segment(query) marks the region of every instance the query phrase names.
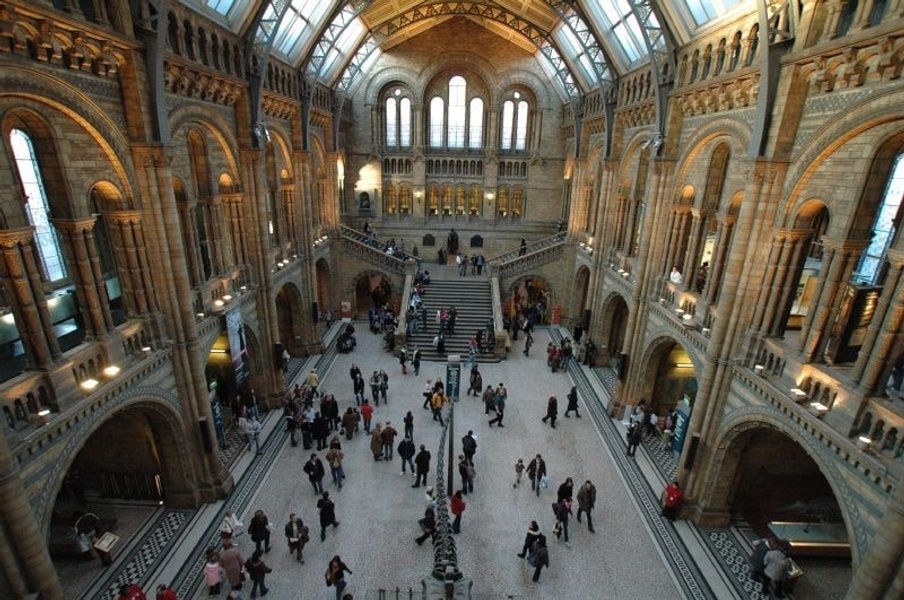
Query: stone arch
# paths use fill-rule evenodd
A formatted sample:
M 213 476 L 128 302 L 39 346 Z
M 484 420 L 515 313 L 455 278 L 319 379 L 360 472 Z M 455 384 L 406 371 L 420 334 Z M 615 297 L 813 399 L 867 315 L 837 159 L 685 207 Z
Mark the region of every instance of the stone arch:
M 590 270 L 586 265 L 582 265 L 577 270 L 574 277 L 574 283 L 572 295 L 572 300 L 573 304 L 572 309 L 572 318 L 574 323 L 580 323 L 585 327 L 590 324 L 583 321 L 583 311 L 587 308 L 590 274 Z
M 597 345 L 602 352 L 601 359 L 606 360 L 619 354 L 625 349 L 624 344 L 627 331 L 627 323 L 630 311 L 627 300 L 623 295 L 617 292 L 612 292 L 601 305 L 601 312 L 600 316 L 601 330 L 596 334 Z
M 553 299 L 556 297 L 548 279 L 543 276 L 534 274 L 526 274 L 515 278 L 507 288 L 503 308 L 510 317 L 514 316 L 518 311 L 527 311 L 535 306 L 537 302 L 542 302 L 544 307 L 542 323 L 550 322 L 550 308 L 553 303 Z
M 781 434 L 797 445 L 808 455 L 828 484 L 839 507 L 851 546 L 853 564 L 857 565 L 867 544 L 867 533 L 854 526 L 861 521 L 854 494 L 834 464 L 833 458 L 824 456 L 815 437 L 807 435 L 801 435 L 780 416 L 758 407 L 751 407 L 736 412 L 722 427 L 723 431 L 714 443 L 712 459 L 708 462 L 706 491 L 698 497 L 704 503 L 704 510 L 724 518 L 729 510 L 736 489 L 738 470 L 746 443 L 757 430 L 770 430 Z
M 294 346 L 296 338 L 302 337 L 303 296 L 294 283 L 286 282 L 277 292 L 275 299 L 278 333 L 278 337 L 284 348 L 290 349 Z
M 424 97 L 432 82 L 442 73 L 461 70 L 471 73 L 478 78 L 487 95 L 486 101 L 489 106 L 495 106 L 497 100 L 493 90 L 499 89 L 495 69 L 491 63 L 483 57 L 467 52 L 451 52 L 443 55 L 443 61 L 433 64 L 418 75 L 416 85 Z
M 520 86 L 527 88 L 533 93 L 537 110 L 549 110 L 552 106 L 551 97 L 547 86 L 545 82 L 535 74 L 524 70 L 513 70 L 506 71 L 504 75 L 499 78 L 496 84 L 498 89 L 503 91 Z
M 392 298 L 392 280 L 390 276 L 382 271 L 372 270 L 361 271 L 354 279 L 355 314 L 362 316 L 369 308 L 389 303 Z
M 315 271 L 318 307 L 321 311 L 328 310 L 332 310 L 333 306 L 331 295 L 332 288 L 331 283 L 331 271 L 328 263 L 326 259 L 322 257 L 316 260 L 315 265 Z
M 748 124 L 735 118 L 729 117 L 720 117 L 707 122 L 702 126 L 693 130 L 693 135 L 681 146 L 687 149 L 683 156 L 679 155 L 677 145 L 673 148 L 670 143 L 668 149 L 668 154 L 677 158 L 676 181 L 681 181 L 686 177 L 688 168 L 707 147 L 716 139 L 723 138 L 728 143 L 733 156 L 741 157 L 746 155 L 746 148 L 752 132 Z
M 236 159 L 238 144 L 232 133 L 233 126 L 211 111 L 205 111 L 196 105 L 185 105 L 170 112 L 171 128 L 174 138 L 181 132 L 195 127 L 200 129 L 211 136 L 218 145 L 226 161 L 230 173 L 238 182 L 240 170 Z
M 369 105 L 377 105 L 381 94 L 386 87 L 394 82 L 407 88 L 412 95 L 412 101 L 415 105 L 423 103 L 423 88 L 419 86 L 417 72 L 406 67 L 394 66 L 377 71 L 369 78 L 363 94 L 365 103 Z
M 692 403 L 697 390 L 696 377 L 702 370 L 702 361 L 684 343 L 667 333 L 654 338 L 647 345 L 643 353 L 638 360 L 638 374 L 634 397 L 636 401 L 645 400 L 647 404 L 660 414 L 673 407 L 684 393 L 690 396 Z
M 262 348 L 259 337 L 251 324 L 244 322 L 242 327 L 245 339 L 246 350 L 245 355 L 248 362 L 248 369 L 251 381 L 251 387 L 256 387 L 260 390 L 266 385 L 258 385 L 259 380 L 263 378 L 266 368 L 265 362 L 266 358 L 266 351 Z
M 689 183 L 694 183 L 696 187 L 701 188 L 705 187 L 705 181 L 692 180 L 692 170 L 696 165 L 698 160 L 703 160 L 707 155 L 711 159 L 716 149 L 724 144 L 730 157 L 744 156 L 744 135 L 750 136 L 748 131 L 745 135 L 739 131 L 730 129 L 724 123 L 718 128 L 712 125 L 701 132 L 697 132 L 688 145 L 689 150 L 680 160 L 677 165 L 675 178 L 676 184 L 675 193 L 677 194 L 683 186 Z M 708 172 L 709 161 L 706 168 L 700 170 L 702 174 Z M 735 167 L 739 164 L 735 162 Z
M 89 210 L 93 210 L 92 201 L 96 201 L 96 208 L 100 211 L 113 211 L 126 210 L 132 208 L 130 204 L 123 196 L 121 191 L 117 185 L 108 180 L 100 180 L 91 185 L 89 193 Z
M 289 143 L 290 137 L 280 126 L 268 125 L 268 128 L 271 134 L 271 139 L 275 146 L 280 149 L 280 155 L 282 159 L 282 164 L 279 169 L 288 171 L 289 179 L 294 180 L 294 170 L 293 166 L 291 144 Z M 280 179 L 283 179 L 281 175 Z
M 75 463 L 78 456 L 95 433 L 115 417 L 128 414 L 135 410 L 140 411 L 148 418 L 154 435 L 157 449 L 161 454 L 161 466 L 167 469 L 163 483 L 167 499 L 174 506 L 196 506 L 198 501 L 196 488 L 197 478 L 189 450 L 186 433 L 178 407 L 179 399 L 170 394 L 162 395 L 160 391 L 142 386 L 131 389 L 120 395 L 106 411 L 92 412 L 74 427 L 65 446 L 60 452 L 61 459 L 55 462 L 34 508 L 43 532 L 49 532 L 51 519 L 57 496 L 62 488 L 64 478 Z

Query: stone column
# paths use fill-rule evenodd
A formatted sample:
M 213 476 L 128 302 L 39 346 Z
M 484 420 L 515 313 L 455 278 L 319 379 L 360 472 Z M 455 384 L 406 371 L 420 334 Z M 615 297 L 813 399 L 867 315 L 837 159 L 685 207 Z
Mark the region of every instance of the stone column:
M 200 286 L 205 280 L 203 263 L 200 252 L 200 243 L 198 238 L 197 221 L 196 217 L 197 201 L 177 202 L 181 231 L 181 236 L 185 249 L 186 261 L 191 279 L 192 287 Z
M 6 301 L 10 303 L 25 351 L 29 367 L 45 370 L 52 368 L 54 362 L 61 357 L 61 351 L 52 324 L 43 290 L 42 276 L 34 257 L 35 250 L 33 246 L 34 232 L 32 227 L 0 231 L 0 250 L 2 257 L 0 264 L 0 276 L 7 291 Z
M 120 278 L 123 291 L 123 297 L 128 311 L 133 314 L 146 314 L 152 310 L 152 299 L 149 295 L 145 277 L 148 266 L 139 250 L 136 237 L 135 230 L 141 227 L 141 215 L 139 211 L 109 211 L 103 214 L 109 225 L 119 259 L 120 269 L 123 274 Z
M 697 250 L 701 240 L 701 234 L 705 222 L 705 218 L 701 211 L 697 209 L 691 209 L 691 229 L 681 271 L 684 278 L 684 282 L 683 287 L 689 290 L 693 289 L 693 281 L 696 270 Z
M 4 553 L 12 552 L 18 561 L 28 593 L 39 593 L 48 600 L 62 600 L 63 593 L 58 576 L 49 555 L 45 539 L 37 522 L 15 460 L 10 451 L 4 435 L 0 432 L 0 519 L 9 535 L 11 547 L 3 549 Z
M 713 259 L 704 291 L 704 296 L 708 304 L 713 305 L 716 301 L 721 283 L 726 258 L 730 250 L 735 219 L 732 217 L 724 217 L 718 221 L 715 249 Z
M 112 319 L 108 319 L 110 310 L 104 311 L 109 302 L 103 280 L 97 281 L 89 250 L 89 245 L 94 246 L 93 237 L 88 235 L 93 229 L 96 218 L 92 217 L 80 219 L 54 219 L 53 222 L 59 233 L 69 254 L 71 275 L 75 284 L 76 296 L 79 302 L 86 334 L 89 339 L 94 339 L 102 336 L 112 329 Z
M 868 394 L 874 392 L 878 386 L 886 384 L 881 378 L 894 358 L 894 352 L 900 348 L 904 318 L 904 279 L 901 275 L 902 265 L 904 265 L 904 253 L 889 251 L 893 261 L 880 302 L 884 299 L 887 304 L 883 309 L 887 311 L 881 325 L 876 334 L 868 358 L 865 363 L 859 385 Z M 878 320 L 879 306 L 867 334 L 872 333 L 873 326 Z M 858 364 L 862 361 L 858 355 Z
M 861 242 L 852 243 L 824 239 L 824 247 L 834 249 L 834 259 L 827 269 L 825 280 L 821 287 L 817 305 L 813 311 L 813 318 L 805 335 L 806 339 L 802 352 L 804 362 L 811 362 L 824 351 L 829 338 L 829 330 L 839 310 L 840 298 L 839 293 L 845 283 L 849 282 L 862 250 L 865 244 Z
M 211 198 L 208 206 L 210 220 L 209 235 L 209 243 L 213 248 L 213 258 L 214 266 L 213 270 L 215 274 L 225 274 L 230 271 L 234 263 L 234 260 L 231 255 L 231 249 L 226 232 L 225 221 L 223 215 L 222 202 L 221 197 L 218 195 Z
M 773 323 L 778 319 L 779 301 L 786 282 L 786 273 L 791 254 L 793 251 L 794 241 L 788 230 L 780 230 L 776 235 L 776 240 L 781 244 L 778 253 L 775 257 L 775 263 L 770 265 L 771 279 L 767 279 L 764 283 L 770 287 L 765 300 L 760 331 L 767 336 L 773 329 Z
M 871 356 L 873 348 L 890 305 L 895 295 L 904 267 L 904 253 L 892 250 L 888 252 L 889 268 L 876 308 L 850 377 L 850 381 L 855 384 L 859 383 L 867 363 Z
M 851 32 L 860 31 L 870 26 L 869 19 L 874 7 L 874 0 L 859 0 L 855 13 L 854 20 L 851 28 Z
M 802 253 L 807 249 L 807 238 L 804 234 L 792 238 L 791 252 L 787 263 L 784 267 L 784 280 L 778 305 L 778 313 L 773 313 L 772 336 L 782 336 L 787 316 L 790 311 L 803 264 Z
M 846 600 L 888 600 L 901 597 L 899 588 L 902 572 L 901 557 L 904 552 L 904 486 L 898 485 L 883 514 L 865 555 L 862 557 L 846 595 Z

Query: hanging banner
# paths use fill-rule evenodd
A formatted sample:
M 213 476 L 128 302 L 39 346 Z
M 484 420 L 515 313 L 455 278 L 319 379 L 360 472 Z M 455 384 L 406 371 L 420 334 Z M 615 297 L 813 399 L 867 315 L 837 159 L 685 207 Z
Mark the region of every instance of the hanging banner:
M 460 361 L 456 360 L 450 360 L 446 366 L 446 393 L 450 401 L 459 401 L 461 369 Z M 459 355 L 454 355 L 454 359 L 459 359 Z
M 671 450 L 676 457 L 680 456 L 687 433 L 690 419 L 691 408 L 688 396 L 685 395 L 676 408 L 676 413 L 675 422 L 672 439 Z

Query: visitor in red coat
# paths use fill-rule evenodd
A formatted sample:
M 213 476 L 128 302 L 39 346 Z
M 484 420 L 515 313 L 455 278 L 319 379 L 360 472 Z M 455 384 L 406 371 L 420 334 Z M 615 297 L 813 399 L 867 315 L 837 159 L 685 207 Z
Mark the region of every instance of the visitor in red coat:
M 684 494 L 677 481 L 674 481 L 666 487 L 663 494 L 662 505 L 663 506 L 661 514 L 670 520 L 674 521 L 680 509 L 683 502 Z
M 454 516 L 452 527 L 453 533 L 460 533 L 460 528 L 462 515 L 467 505 L 463 499 L 462 489 L 455 492 L 450 501 L 450 510 Z
M 156 600 L 178 600 L 177 595 L 173 589 L 164 584 L 160 584 L 157 588 L 156 596 Z
M 371 421 L 373 414 L 373 406 L 369 404 L 368 400 L 365 399 L 362 404 L 360 411 L 362 416 L 364 429 L 365 433 L 370 433 L 370 429 Z
M 119 590 L 119 595 L 116 600 L 147 600 L 146 596 L 140 587 L 134 583 L 122 585 Z

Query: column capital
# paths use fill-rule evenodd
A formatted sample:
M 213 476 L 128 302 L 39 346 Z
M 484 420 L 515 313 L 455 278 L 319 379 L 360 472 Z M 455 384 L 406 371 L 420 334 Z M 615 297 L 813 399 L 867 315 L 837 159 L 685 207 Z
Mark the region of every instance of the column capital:
M 106 211 L 103 213 L 103 217 L 113 224 L 121 224 L 138 223 L 142 220 L 142 215 L 141 211 L 135 210 L 116 210 L 114 211 Z
M 823 246 L 826 248 L 831 248 L 839 252 L 860 252 L 868 245 L 868 241 L 864 240 L 839 240 L 823 237 L 821 241 Z
M 807 229 L 781 228 L 777 228 L 775 235 L 776 238 L 789 241 L 796 241 L 807 238 L 811 235 L 811 231 Z
M 30 226 L 28 227 L 0 230 L 0 247 L 7 248 L 15 247 L 20 244 L 31 244 L 34 238 L 34 228 Z
M 88 217 L 69 219 L 52 219 L 51 221 L 55 227 L 62 231 L 73 233 L 76 233 L 88 231 L 93 231 L 97 218 L 94 214 Z
M 891 265 L 899 267 L 904 267 L 904 250 L 889 249 L 886 254 L 886 259 Z

